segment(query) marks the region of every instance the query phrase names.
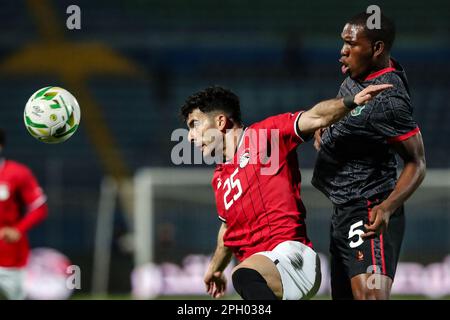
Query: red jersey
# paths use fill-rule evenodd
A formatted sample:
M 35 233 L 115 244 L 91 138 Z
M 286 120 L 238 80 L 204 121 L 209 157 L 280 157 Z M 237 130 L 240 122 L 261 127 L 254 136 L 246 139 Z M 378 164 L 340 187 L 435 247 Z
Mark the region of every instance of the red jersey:
M 41 210 L 47 200 L 31 171 L 25 166 L 13 161 L 0 159 L 0 229 L 4 227 L 16 227 L 22 234 L 21 238 L 16 243 L 9 243 L 0 238 L 0 267 L 22 267 L 26 264 L 29 252 L 29 246 L 26 231 L 39 221 L 45 217 L 46 210 Z
M 240 137 L 236 152 L 232 161 L 217 165 L 212 181 L 219 218 L 228 225 L 223 238 L 225 246 L 229 247 L 240 261 L 257 252 L 271 250 L 280 243 L 289 240 L 294 240 L 312 246 L 307 236 L 305 223 L 306 211 L 301 198 L 301 177 L 295 148 L 304 141 L 298 133 L 297 122 L 301 112 L 276 115 L 254 124 L 245 129 Z

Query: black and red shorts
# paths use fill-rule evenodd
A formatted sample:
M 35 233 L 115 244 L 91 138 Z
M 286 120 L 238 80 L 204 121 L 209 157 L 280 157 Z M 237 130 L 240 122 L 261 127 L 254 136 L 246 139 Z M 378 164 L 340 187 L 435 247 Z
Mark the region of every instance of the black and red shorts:
M 372 238 L 362 240 L 360 235 L 366 231 L 364 225 L 367 224 L 370 218 L 372 208 L 382 202 L 388 194 L 375 199 L 357 201 L 350 204 L 339 206 L 334 206 L 334 210 L 331 223 L 330 236 L 331 270 L 331 280 L 333 296 L 345 289 L 344 292 L 349 293 L 350 279 L 357 275 L 365 273 L 376 273 L 384 275 L 394 279 L 404 233 L 405 221 L 403 206 L 398 209 L 391 215 L 387 230 L 381 234 Z

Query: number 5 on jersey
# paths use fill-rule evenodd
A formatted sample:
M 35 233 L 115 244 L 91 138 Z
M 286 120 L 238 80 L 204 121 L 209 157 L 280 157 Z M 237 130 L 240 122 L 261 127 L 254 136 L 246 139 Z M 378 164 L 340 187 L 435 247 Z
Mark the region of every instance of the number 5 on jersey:
M 236 169 L 233 173 L 225 182 L 223 188 L 227 190 L 225 191 L 224 196 L 224 201 L 225 209 L 228 210 L 234 202 L 235 201 L 242 195 L 242 189 L 241 184 L 239 179 L 234 179 L 235 175 L 239 172 L 237 167 Z M 237 191 L 233 194 L 235 195 L 229 197 L 230 194 L 232 190 L 236 189 L 237 187 Z
M 359 227 L 363 226 L 363 221 L 361 220 L 351 225 L 349 231 L 348 239 L 350 239 L 354 237 L 354 236 L 358 236 L 358 240 L 356 241 L 350 241 L 349 244 L 350 248 L 355 248 L 359 246 L 363 243 L 363 239 L 361 237 L 362 233 L 363 234 L 365 233 L 360 229 L 356 229 Z

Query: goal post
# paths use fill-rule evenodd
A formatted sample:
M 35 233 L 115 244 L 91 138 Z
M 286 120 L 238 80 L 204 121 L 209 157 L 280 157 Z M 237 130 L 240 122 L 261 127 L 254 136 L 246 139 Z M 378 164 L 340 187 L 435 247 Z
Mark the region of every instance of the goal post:
M 134 233 L 135 255 L 135 266 L 137 266 L 154 261 L 154 239 L 155 191 L 158 187 L 174 187 L 205 186 L 209 185 L 213 174 L 213 169 L 170 168 L 142 168 L 136 172 L 134 179 L 135 200 L 134 201 Z M 185 191 L 189 194 L 189 189 Z

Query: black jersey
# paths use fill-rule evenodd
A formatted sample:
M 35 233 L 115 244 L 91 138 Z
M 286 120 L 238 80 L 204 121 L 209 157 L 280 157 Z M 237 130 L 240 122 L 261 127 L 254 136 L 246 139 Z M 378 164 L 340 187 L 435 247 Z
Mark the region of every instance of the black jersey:
M 413 118 L 413 109 L 411 105 L 407 80 L 404 70 L 396 61 L 392 60 L 390 67 L 371 74 L 364 81 L 359 82 L 347 77 L 342 84 L 339 91 L 338 97 L 356 94 L 366 87 L 371 84 L 394 84 L 393 88 L 385 90 L 367 104 L 356 108 L 343 119 L 326 129 L 322 136 L 322 143 L 315 166 L 312 184 L 321 191 L 335 204 L 343 204 L 356 199 L 369 198 L 373 196 L 394 189 L 397 177 L 395 153 L 390 144 L 397 141 L 402 141 L 419 132 L 419 128 Z

